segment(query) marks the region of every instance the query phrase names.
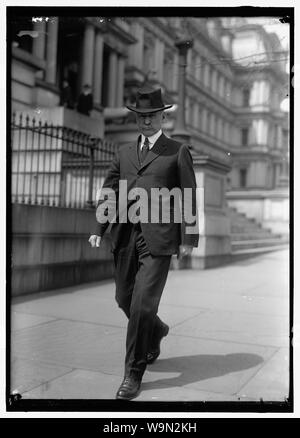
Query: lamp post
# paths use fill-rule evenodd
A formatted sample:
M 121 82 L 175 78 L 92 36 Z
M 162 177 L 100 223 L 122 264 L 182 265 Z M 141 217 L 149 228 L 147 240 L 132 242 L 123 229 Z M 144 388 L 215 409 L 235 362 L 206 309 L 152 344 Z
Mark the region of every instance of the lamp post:
M 190 135 L 186 128 L 185 109 L 186 83 L 186 75 L 187 57 L 187 53 L 189 49 L 193 47 L 193 41 L 187 38 L 183 38 L 178 41 L 175 45 L 179 52 L 179 73 L 178 96 L 178 104 L 176 120 L 175 128 L 173 133 L 172 138 L 181 142 L 189 142 L 190 138 Z

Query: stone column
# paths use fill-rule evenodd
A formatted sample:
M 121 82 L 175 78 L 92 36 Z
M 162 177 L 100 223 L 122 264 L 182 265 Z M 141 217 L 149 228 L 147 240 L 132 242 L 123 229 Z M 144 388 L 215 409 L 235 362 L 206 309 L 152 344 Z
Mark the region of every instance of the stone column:
M 136 66 L 140 69 L 142 70 L 143 68 L 143 59 L 144 39 L 144 28 L 140 25 L 138 25 L 138 29 L 137 36 L 138 42 L 136 50 Z
M 179 73 L 178 96 L 178 106 L 176 118 L 176 124 L 174 132 L 172 136 L 175 140 L 189 142 L 190 136 L 186 128 L 186 115 L 185 111 L 186 91 L 186 74 L 187 54 L 189 49 L 193 46 L 193 42 L 190 40 L 182 40 L 177 43 L 176 46 L 179 52 Z
M 113 51 L 111 51 L 109 55 L 109 66 L 108 81 L 109 79 L 108 88 L 108 107 L 115 107 L 116 105 L 117 80 L 117 70 L 118 64 L 117 53 Z
M 118 108 L 123 107 L 124 103 L 123 101 L 124 91 L 124 75 L 125 63 L 125 59 L 123 56 L 119 56 L 118 59 L 117 81 L 117 88 L 116 105 Z
M 33 55 L 41 59 L 45 59 L 46 36 L 46 23 L 47 22 L 44 21 L 40 22 L 35 22 L 34 25 L 34 30 L 38 33 L 37 37 L 33 39 Z
M 37 37 L 33 39 L 33 55 L 40 59 L 45 59 L 46 43 L 46 23 L 47 22 L 44 21 L 40 22 L 35 22 L 34 25 L 34 30 L 38 33 Z M 42 79 L 43 79 L 45 72 L 40 70 L 36 73 L 36 77 Z
M 220 265 L 230 260 L 231 254 L 230 219 L 227 213 L 226 188 L 227 175 L 230 170 L 229 164 L 225 160 L 215 159 L 206 155 L 195 155 L 193 160 L 197 186 L 197 197 L 199 232 L 199 246 L 193 250 L 192 257 L 187 261 L 181 261 L 173 260 L 175 267 L 185 267 L 199 269 L 203 269 Z
M 129 51 L 129 59 L 130 65 L 132 65 L 136 67 L 141 70 L 142 70 L 143 66 L 143 58 L 144 36 L 144 28 L 138 23 L 133 23 L 131 29 L 133 36 L 137 39 L 137 43 L 133 45 L 130 46 Z
M 54 20 L 47 23 L 47 32 L 48 34 L 46 50 L 47 55 L 46 56 L 46 73 L 45 77 L 46 81 L 52 84 L 56 83 L 57 58 L 57 53 L 58 31 L 58 16 L 53 19 Z
M 95 29 L 93 25 L 89 23 L 86 23 L 84 34 L 83 48 L 82 65 L 82 69 L 81 82 L 82 86 L 85 84 L 92 86 L 93 81 L 94 61 L 95 36 Z
M 157 73 L 157 79 L 160 83 L 163 79 L 163 65 L 164 47 L 164 43 L 163 43 L 157 38 L 156 37 L 155 44 L 154 61 L 155 69 Z
M 193 126 L 198 129 L 199 125 L 199 112 L 200 110 L 199 105 L 197 101 L 195 101 L 193 108 Z
M 178 89 L 179 79 L 179 56 L 177 52 L 175 53 L 174 54 L 174 59 L 173 57 L 174 62 L 173 71 L 173 79 L 172 90 L 175 91 Z
M 163 83 L 164 79 L 164 64 L 165 48 L 165 44 L 162 42 L 160 42 L 160 79 Z
M 103 35 L 99 32 L 97 32 L 95 39 L 95 45 L 94 68 L 94 85 L 93 89 L 94 97 L 94 101 L 96 105 L 100 105 L 101 103 L 102 84 L 103 68 Z

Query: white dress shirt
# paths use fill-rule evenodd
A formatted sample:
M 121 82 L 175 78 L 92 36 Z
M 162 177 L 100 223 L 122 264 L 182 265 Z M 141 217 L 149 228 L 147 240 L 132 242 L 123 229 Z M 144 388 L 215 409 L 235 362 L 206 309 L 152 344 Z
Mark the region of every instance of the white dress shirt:
M 161 129 L 153 135 L 148 137 L 149 143 L 149 150 L 153 147 L 155 143 L 162 133 L 162 131 Z M 140 145 L 141 151 L 144 144 L 145 140 L 146 137 L 142 134 L 141 135 L 141 141 Z

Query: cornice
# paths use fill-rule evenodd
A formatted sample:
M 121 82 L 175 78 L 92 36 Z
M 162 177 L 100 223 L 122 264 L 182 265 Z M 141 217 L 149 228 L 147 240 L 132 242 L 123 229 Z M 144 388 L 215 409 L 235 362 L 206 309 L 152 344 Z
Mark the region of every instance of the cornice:
M 140 19 L 140 24 L 145 28 L 146 28 L 151 34 L 152 32 L 154 37 L 158 37 L 159 39 L 170 47 L 174 48 L 174 52 L 178 52 L 175 46 L 176 37 L 173 31 L 171 31 L 169 27 L 165 26 L 161 23 L 157 17 L 149 17 L 145 18 L 143 17 L 141 18 Z
M 116 25 L 115 23 L 111 22 L 108 25 L 108 31 L 110 31 L 115 35 L 121 39 L 124 43 L 129 44 L 135 44 L 137 41 L 137 39 L 123 29 Z
M 289 79 L 289 75 L 285 72 L 281 71 L 271 64 L 266 64 L 262 67 L 258 65 L 249 67 L 247 67 L 240 65 L 235 62 L 232 66 L 235 75 L 237 76 L 238 80 L 243 74 L 247 75 L 251 74 L 253 79 L 253 81 L 257 78 L 256 74 L 262 76 L 260 75 L 264 75 L 269 78 L 270 73 L 274 77 L 281 83 L 285 84 L 288 80 Z
M 191 26 L 196 33 L 198 38 L 199 37 L 199 35 L 204 42 L 206 47 L 207 46 L 208 46 L 208 50 L 211 49 L 214 53 L 214 55 L 223 55 L 221 56 L 227 59 L 226 63 L 228 64 L 228 67 L 232 67 L 231 55 L 226 51 L 223 48 L 220 42 L 216 41 L 208 35 L 208 34 L 207 30 L 200 26 L 196 27 L 194 22 L 191 22 Z M 192 35 L 192 39 L 196 39 L 193 37 Z
M 198 166 L 208 168 L 212 170 L 217 170 L 222 173 L 226 174 L 227 173 L 231 170 L 231 166 L 227 164 L 222 161 L 210 156 L 195 153 L 194 155 L 193 153 L 193 162 L 194 166 Z
M 127 32 L 119 26 L 112 20 L 101 21 L 98 21 L 96 17 L 87 17 L 86 22 L 91 24 L 101 32 L 105 34 L 109 33 L 110 32 L 124 43 L 129 45 L 130 44 L 135 44 L 138 40 L 134 37 L 133 37 L 131 33 Z
M 33 67 L 37 70 L 44 70 L 46 66 L 46 63 L 44 59 L 37 58 L 37 57 L 32 54 L 17 47 L 12 47 L 12 57 L 19 60 L 32 67 Z
M 229 111 L 231 117 L 235 117 L 235 113 L 234 109 L 230 103 L 225 103 L 222 99 L 217 97 L 212 91 L 208 89 L 200 83 L 196 83 L 196 80 L 193 80 L 187 76 L 187 86 L 188 86 L 195 89 L 200 93 L 202 93 L 207 101 L 211 103 L 212 102 L 214 106 L 221 107 L 222 107 L 223 112 L 224 111 L 228 114 Z M 219 109 L 214 108 L 213 110 L 219 112 L 217 113 L 221 113 Z M 212 109 L 210 105 L 206 105 L 210 109 Z M 188 95 L 189 98 L 193 97 L 195 96 L 190 96 Z

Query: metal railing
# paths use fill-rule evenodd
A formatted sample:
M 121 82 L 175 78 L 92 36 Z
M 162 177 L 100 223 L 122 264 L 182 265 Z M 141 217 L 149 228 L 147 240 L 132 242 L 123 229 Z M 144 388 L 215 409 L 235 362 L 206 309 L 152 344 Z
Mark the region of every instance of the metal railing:
M 97 189 L 101 187 L 108 168 L 116 148 L 116 144 L 63 126 L 55 126 L 46 122 L 25 116 L 21 113 L 17 114 L 14 113 L 12 119 L 11 152 L 11 165 L 12 173 L 11 188 L 12 202 L 17 203 L 78 208 L 87 208 L 93 206 Z

